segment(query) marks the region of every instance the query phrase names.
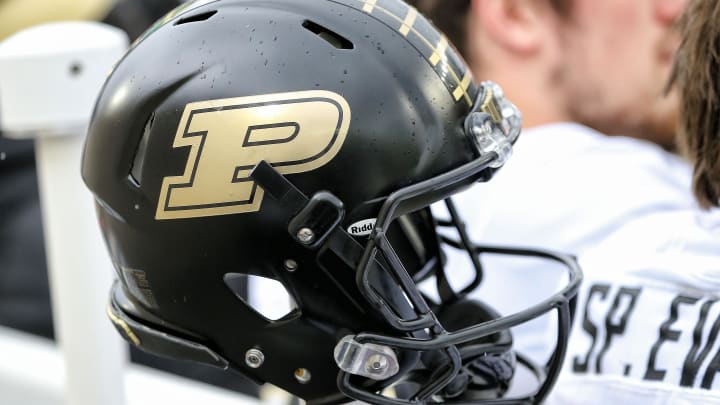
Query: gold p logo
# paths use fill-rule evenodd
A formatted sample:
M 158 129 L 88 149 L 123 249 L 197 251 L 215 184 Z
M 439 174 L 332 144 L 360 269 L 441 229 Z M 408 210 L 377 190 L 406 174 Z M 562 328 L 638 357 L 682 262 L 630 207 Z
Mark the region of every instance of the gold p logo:
M 259 211 L 264 191 L 248 177 L 254 166 L 264 159 L 282 174 L 306 172 L 319 168 L 333 159 L 340 149 L 346 137 L 351 115 L 349 105 L 343 97 L 330 91 L 305 91 L 205 101 L 186 104 L 172 147 L 191 147 L 183 175 L 164 177 L 155 219 L 175 219 L 254 212 Z

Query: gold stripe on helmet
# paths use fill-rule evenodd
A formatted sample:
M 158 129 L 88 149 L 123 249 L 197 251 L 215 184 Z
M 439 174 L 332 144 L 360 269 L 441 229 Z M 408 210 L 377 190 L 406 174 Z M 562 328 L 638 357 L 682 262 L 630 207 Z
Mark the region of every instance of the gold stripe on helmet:
M 372 12 L 377 0 L 365 0 L 365 4 L 363 6 L 363 11 L 369 14 L 370 13 Z
M 480 110 L 489 114 L 495 122 L 502 122 L 502 115 L 496 102 L 492 89 L 486 86 L 486 93 L 484 99 L 481 101 Z
M 460 82 L 458 87 L 454 90 L 453 95 L 455 101 L 459 101 L 462 97 L 468 97 L 467 90 L 471 82 L 472 77 L 469 71 L 468 71 Z
M 431 66 L 436 66 L 439 62 L 445 58 L 445 53 L 448 46 L 448 41 L 445 36 L 441 36 L 441 38 L 437 46 L 434 50 L 433 53 L 429 59 L 429 62 L 433 65 Z
M 399 29 L 400 33 L 404 36 L 408 35 L 417 17 L 417 11 L 414 7 L 410 7 L 401 27 Z

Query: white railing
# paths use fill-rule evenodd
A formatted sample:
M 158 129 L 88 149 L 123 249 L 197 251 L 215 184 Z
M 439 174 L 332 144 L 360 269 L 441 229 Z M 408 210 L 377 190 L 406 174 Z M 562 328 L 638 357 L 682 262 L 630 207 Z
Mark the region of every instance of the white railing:
M 127 348 L 107 318 L 105 312 L 113 271 L 96 221 L 91 195 L 80 179 L 80 162 L 85 135 L 95 100 L 107 75 L 128 46 L 127 36 L 118 29 L 95 22 L 62 22 L 32 27 L 0 42 L 0 99 L 2 103 L 0 126 L 4 135 L 18 139 L 35 139 L 39 183 L 54 322 L 58 344 L 0 327 L 0 405 L 96 405 L 175 404 L 250 405 L 257 401 L 239 394 L 144 367 L 127 364 Z
M 66 377 L 63 355 L 56 345 L 52 341 L 6 328 L 0 326 L 0 397 L 0 405 L 70 405 L 66 399 L 64 384 Z M 123 393 L 128 405 L 154 405 L 163 404 L 184 405 L 259 405 L 258 400 L 238 393 L 143 366 L 131 364 L 120 374 L 116 376 L 115 387 Z M 91 387 L 94 382 L 91 378 L 86 384 Z

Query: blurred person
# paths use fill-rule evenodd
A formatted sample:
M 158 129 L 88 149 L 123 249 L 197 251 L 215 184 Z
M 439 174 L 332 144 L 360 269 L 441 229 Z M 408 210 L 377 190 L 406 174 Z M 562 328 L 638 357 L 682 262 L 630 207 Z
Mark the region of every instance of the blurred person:
M 528 107 L 523 109 L 526 128 L 556 122 L 577 122 L 609 135 L 621 135 L 650 140 L 667 148 L 673 148 L 677 117 L 677 95 L 673 92 L 666 96 L 664 89 L 678 38 L 672 27 L 688 0 L 645 0 L 632 2 L 613 0 L 599 2 L 591 0 L 546 0 L 531 2 L 524 0 L 461 0 L 446 2 L 435 0 L 413 0 L 414 5 L 445 33 L 469 63 L 477 79 L 492 78 L 500 84 L 508 95 L 518 95 L 518 105 Z
M 581 319 L 576 323 L 562 377 L 550 402 L 572 404 L 581 394 L 585 403 L 653 404 L 666 403 L 720 404 L 720 264 L 720 111 L 720 3 L 713 0 L 693 0 L 682 22 L 683 40 L 677 56 L 673 78 L 680 93 L 680 119 L 679 148 L 693 163 L 693 191 L 701 208 L 664 210 L 630 220 L 601 243 L 585 252 L 580 258 L 588 277 L 580 296 Z
M 35 155 L 32 141 L 6 139 L 0 133 L 0 325 L 9 327 L 48 338 L 54 338 L 53 324 L 37 179 L 35 168 Z M 89 20 L 100 21 L 123 29 L 133 41 L 155 21 L 180 4 L 181 0 L 0 0 L 0 40 L 33 25 L 66 20 Z M 186 363 L 152 356 L 131 347 L 131 361 L 255 396 L 258 387 L 244 377 L 203 365 Z M 0 100 L 0 119 L 2 119 L 2 100 Z
M 547 402 L 554 404 L 574 404 L 582 397 L 584 404 L 720 404 L 720 211 L 716 198 L 710 211 L 696 207 L 677 207 L 649 212 L 629 219 L 605 238 L 578 256 L 586 277 L 578 297 L 578 307 L 565 363 L 555 390 Z
M 674 25 L 687 4 L 685 0 L 598 1 L 592 0 L 475 0 L 456 1 L 416 0 L 414 5 L 444 31 L 469 62 L 477 79 L 497 81 L 524 114 L 523 135 L 515 146 L 514 155 L 493 183 L 478 185 L 455 198 L 457 207 L 464 217 L 471 237 L 477 243 L 495 245 L 538 246 L 580 255 L 632 219 L 655 212 L 697 207 L 690 193 L 691 167 L 681 158 L 665 150 L 674 148 L 677 94 L 664 92 L 679 38 Z M 513 312 L 529 302 L 538 302 L 546 291 L 556 289 L 558 281 L 553 270 L 531 261 L 503 260 L 487 256 L 487 267 L 504 267 L 504 271 L 486 275 L 476 295 L 494 304 L 501 313 Z M 537 360 L 546 359 L 545 338 L 555 326 L 550 318 L 514 329 L 517 345 Z M 470 282 L 469 273 L 456 272 L 450 282 L 456 289 Z M 467 257 L 448 251 L 448 261 L 467 261 Z M 502 287 L 515 284 L 517 293 L 509 295 Z

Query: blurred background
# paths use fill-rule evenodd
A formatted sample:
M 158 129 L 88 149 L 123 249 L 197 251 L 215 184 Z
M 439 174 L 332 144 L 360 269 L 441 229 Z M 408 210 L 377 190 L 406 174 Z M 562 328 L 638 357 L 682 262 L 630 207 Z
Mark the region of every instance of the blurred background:
M 54 328 L 43 232 L 41 204 L 36 166 L 35 141 L 31 139 L 11 139 L 0 132 L 0 352 L 8 351 L 28 358 L 29 363 L 42 359 L 46 364 L 27 364 L 40 372 L 63 373 L 62 357 L 54 351 L 56 334 Z M 96 21 L 119 28 L 126 33 L 130 41 L 136 39 L 155 21 L 183 2 L 179 0 L 0 0 L 0 42 L 25 29 L 49 23 L 65 21 Z M 129 353 L 133 363 L 192 379 L 221 389 L 254 397 L 258 395 L 258 386 L 241 375 L 206 366 L 152 356 L 133 348 Z M 17 376 L 9 377 L 0 370 L 0 377 L 11 381 L 0 382 L 0 387 L 13 385 L 13 378 L 22 379 L 22 370 L 17 370 Z M 6 390 L 0 389 L 0 404 L 14 403 Z M 153 386 L 145 387 L 148 391 L 160 389 L 166 380 L 154 380 Z M 47 382 L 36 378 L 38 384 L 58 384 L 63 382 L 51 377 Z M 144 398 L 151 404 L 152 394 L 146 393 L 135 397 Z M 3 110 L 7 101 L 0 99 L 0 123 Z M 58 398 L 48 398 L 46 403 L 57 403 Z M 18 342 L 28 342 L 28 346 L 12 346 Z M 216 394 L 213 401 L 217 403 L 222 397 Z M 133 401 L 133 394 L 128 395 L 132 403 L 146 403 Z M 199 384 L 198 388 L 201 392 L 205 387 Z M 102 270 L 113 272 L 110 268 Z

